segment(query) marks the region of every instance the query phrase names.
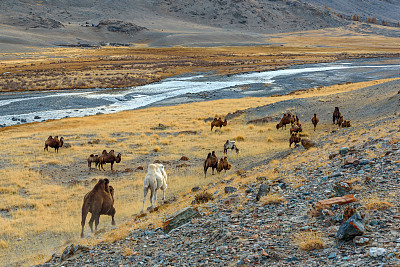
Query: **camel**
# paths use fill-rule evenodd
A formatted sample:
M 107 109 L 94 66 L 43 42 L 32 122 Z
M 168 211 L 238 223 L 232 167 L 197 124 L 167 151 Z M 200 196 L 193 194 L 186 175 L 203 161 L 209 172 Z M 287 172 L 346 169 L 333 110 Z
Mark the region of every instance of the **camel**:
M 333 114 L 333 124 L 337 124 L 337 121 L 340 119 L 341 115 L 341 114 L 338 107 L 335 107 Z
M 104 171 L 103 165 L 107 163 L 111 163 L 111 170 L 113 170 L 113 166 L 114 162 L 119 163 L 120 163 L 121 159 L 121 153 L 118 153 L 117 157 L 116 155 L 115 157 L 114 150 L 112 150 L 108 153 L 107 154 L 106 150 L 103 150 L 102 154 L 99 158 L 99 169 L 100 171 L 100 166 Z
M 235 141 L 233 141 L 227 140 L 224 145 L 224 154 L 227 154 L 227 150 L 229 149 L 231 150 L 231 154 L 232 154 L 232 150 L 235 150 L 237 154 L 238 152 L 239 154 L 239 149 L 237 147 L 235 143 Z
M 284 125 L 285 128 L 286 130 L 286 125 L 294 122 L 294 119 L 293 119 L 291 114 L 289 113 L 285 113 L 280 121 L 276 126 L 277 129 L 282 128 L 282 130 Z
M 231 165 L 228 161 L 227 157 L 225 156 L 226 157 L 222 158 L 218 161 L 217 168 L 217 173 L 219 173 L 223 170 L 225 170 L 225 174 L 227 170 L 230 170 L 231 166 Z
M 291 147 L 291 144 L 294 143 L 295 143 L 295 147 L 300 141 L 301 143 L 301 138 L 297 136 L 297 133 L 292 133 L 290 138 L 289 141 L 289 147 Z
M 142 212 L 143 214 L 144 210 L 145 201 L 149 188 L 150 190 L 150 198 L 151 204 L 150 208 L 152 209 L 156 207 L 157 201 L 157 190 L 160 189 L 164 192 L 163 193 L 162 200 L 165 200 L 165 191 L 167 187 L 167 175 L 162 164 L 149 164 L 148 169 L 148 171 L 145 177 L 143 185 L 143 204 L 141 213 Z
M 314 112 L 314 115 L 311 121 L 312 121 L 312 123 L 314 126 L 314 132 L 315 130 L 317 125 L 319 121 L 319 120 Z
M 99 156 L 97 155 L 92 154 L 88 157 L 87 161 L 88 163 L 89 171 L 91 168 L 91 164 L 94 163 L 95 163 L 95 169 L 96 169 L 99 163 Z
M 302 132 L 302 127 L 297 124 L 292 124 L 292 125 L 290 129 L 290 135 L 292 135 L 292 133 L 297 133 Z
M 48 147 L 51 147 L 55 149 L 55 153 L 56 151 L 58 154 L 59 147 L 62 147 L 64 142 L 63 143 L 64 139 L 62 136 L 59 140 L 57 135 L 53 138 L 52 136 L 49 136 L 47 140 L 45 141 L 45 145 L 44 150 L 47 150 L 48 152 Z
M 214 118 L 214 119 L 211 123 L 211 132 L 214 126 L 216 127 L 220 127 L 221 128 L 222 126 L 226 126 L 227 125 L 227 121 L 226 118 L 223 122 L 221 118 L 217 119 L 218 118 Z
M 112 225 L 115 225 L 114 217 L 116 212 L 114 206 L 114 190 L 112 186 L 109 186 L 109 179 L 100 179 L 93 189 L 85 195 L 82 207 L 82 219 L 81 224 L 82 228 L 81 233 L 81 237 L 84 237 L 84 228 L 86 217 L 89 211 L 92 215 L 89 221 L 89 225 L 93 234 L 93 222 L 95 222 L 95 231 L 97 231 L 100 215 L 108 215 L 112 217 Z
M 212 175 L 214 175 L 214 169 L 216 169 L 217 168 L 218 160 L 217 156 L 215 155 L 215 151 L 212 151 L 212 153 L 209 153 L 203 165 L 205 177 L 206 177 L 207 170 L 211 167 L 212 169 Z

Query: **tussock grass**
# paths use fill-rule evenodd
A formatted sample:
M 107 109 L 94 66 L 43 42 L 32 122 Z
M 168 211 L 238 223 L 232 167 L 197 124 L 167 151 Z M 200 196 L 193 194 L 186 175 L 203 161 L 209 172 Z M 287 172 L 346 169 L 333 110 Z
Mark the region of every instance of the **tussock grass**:
M 371 210 L 382 210 L 387 209 L 393 206 L 389 201 L 387 198 L 382 198 L 376 195 L 371 195 L 366 197 L 361 200 L 360 201 L 363 207 L 364 206 L 366 209 Z
M 301 232 L 294 234 L 293 241 L 299 248 L 303 250 L 308 251 L 319 249 L 322 249 L 325 245 L 325 243 L 320 232 L 312 231 L 307 231 L 305 232 Z
M 270 193 L 266 195 L 261 197 L 260 200 L 261 203 L 263 203 L 263 205 L 274 204 L 279 204 L 285 202 L 285 199 L 281 196 L 278 194 L 274 194 Z
M 8 247 L 8 245 L 6 241 L 2 240 L 0 240 L 0 249 L 4 249 Z

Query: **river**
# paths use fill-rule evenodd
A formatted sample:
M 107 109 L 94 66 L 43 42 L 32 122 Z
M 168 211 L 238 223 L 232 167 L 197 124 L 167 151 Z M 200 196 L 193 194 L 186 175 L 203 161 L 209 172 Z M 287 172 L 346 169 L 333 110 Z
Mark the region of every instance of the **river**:
M 153 106 L 162 106 L 199 101 L 205 101 L 213 99 L 238 98 L 251 96 L 256 97 L 264 97 L 276 94 L 285 94 L 295 90 L 351 82 L 359 82 L 387 78 L 400 77 L 400 58 L 377 58 L 373 59 L 361 59 L 327 63 L 300 65 L 293 66 L 287 69 L 273 71 L 248 73 L 232 75 L 216 75 L 209 73 L 190 74 L 167 78 L 159 82 L 142 86 L 125 88 L 110 88 L 80 89 L 59 91 L 4 93 L 0 93 L 0 127 L 51 119 L 58 119 L 68 117 L 79 117 L 98 114 L 105 114 Z

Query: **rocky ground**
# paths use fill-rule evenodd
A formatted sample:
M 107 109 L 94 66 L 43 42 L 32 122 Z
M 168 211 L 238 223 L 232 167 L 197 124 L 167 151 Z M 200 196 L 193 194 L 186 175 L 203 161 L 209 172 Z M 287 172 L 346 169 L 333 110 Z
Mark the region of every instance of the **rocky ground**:
M 67 247 L 62 254 L 55 254 L 50 261 L 41 266 L 138 266 L 253 266 L 257 265 L 274 266 L 400 266 L 399 192 L 400 150 L 399 117 L 397 113 L 399 82 L 392 82 L 379 87 L 374 86 L 339 96 L 330 96 L 340 104 L 344 116 L 351 117 L 353 124 L 350 128 L 332 128 L 318 140 L 314 140 L 317 147 L 306 150 L 300 146 L 292 149 L 287 153 L 276 156 L 268 165 L 266 160 L 254 165 L 252 169 L 229 179 L 222 179 L 201 189 L 212 194 L 215 199 L 204 204 L 194 204 L 181 214 L 193 216 L 179 226 L 172 224 L 180 215 L 175 214 L 164 225 L 164 229 L 151 226 L 144 229 L 132 229 L 126 238 L 110 243 L 102 243 L 89 247 L 74 245 Z M 280 199 L 273 204 L 265 195 L 268 191 Z M 192 193 L 185 196 L 190 200 L 199 195 L 198 188 L 193 188 Z M 248 111 L 253 117 L 256 111 L 261 115 L 263 108 Z M 301 249 L 301 241 L 305 241 L 309 246 Z M 265 170 L 270 170 L 274 177 L 265 175 Z M 354 111 L 358 100 L 364 103 L 357 106 L 359 111 Z M 311 233 L 316 234 L 316 238 L 306 237 Z M 358 97 L 362 94 L 367 95 L 363 100 Z M 308 102 L 312 108 L 314 98 Z M 362 120 L 355 117 L 364 114 Z M 139 216 L 136 220 L 147 220 Z M 352 110 L 347 116 L 345 110 Z M 245 180 L 246 175 L 253 178 Z

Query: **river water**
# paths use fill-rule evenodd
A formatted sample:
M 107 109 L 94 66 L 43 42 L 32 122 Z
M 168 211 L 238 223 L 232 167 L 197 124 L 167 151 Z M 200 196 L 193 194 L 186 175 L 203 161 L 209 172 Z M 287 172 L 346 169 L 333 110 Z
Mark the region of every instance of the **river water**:
M 0 93 L 0 126 L 7 126 L 24 123 L 69 117 L 80 117 L 90 115 L 111 113 L 153 106 L 161 106 L 198 101 L 204 101 L 212 99 L 239 98 L 251 96 L 262 97 L 278 94 L 285 94 L 295 90 L 348 82 L 359 82 L 387 78 L 400 77 L 400 58 L 378 58 L 374 59 L 363 59 L 326 63 L 299 65 L 276 71 L 259 72 L 220 76 L 208 73 L 190 74 L 168 78 L 159 82 L 142 86 L 117 89 L 110 88 L 84 89 L 57 91 L 18 93 Z

